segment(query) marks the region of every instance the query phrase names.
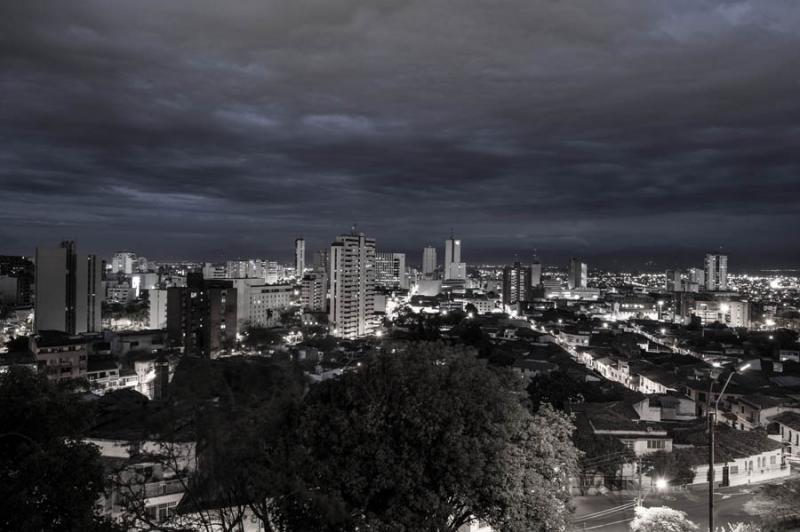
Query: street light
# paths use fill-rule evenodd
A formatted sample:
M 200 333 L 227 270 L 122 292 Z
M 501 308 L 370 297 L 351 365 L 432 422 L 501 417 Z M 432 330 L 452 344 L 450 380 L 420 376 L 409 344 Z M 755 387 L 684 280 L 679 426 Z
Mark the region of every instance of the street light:
M 709 422 L 709 502 L 709 531 L 714 532 L 714 472 L 714 454 L 716 417 L 718 410 L 719 403 L 723 396 L 734 374 L 742 372 L 748 369 L 752 364 L 747 363 L 733 370 L 729 375 L 726 381 L 714 403 L 713 415 L 710 408 L 713 389 L 714 379 L 711 379 L 709 390 L 708 402 L 709 410 L 708 414 Z
M 657 478 L 655 482 L 655 486 L 657 490 L 661 490 L 665 489 L 668 485 L 668 481 L 664 478 Z

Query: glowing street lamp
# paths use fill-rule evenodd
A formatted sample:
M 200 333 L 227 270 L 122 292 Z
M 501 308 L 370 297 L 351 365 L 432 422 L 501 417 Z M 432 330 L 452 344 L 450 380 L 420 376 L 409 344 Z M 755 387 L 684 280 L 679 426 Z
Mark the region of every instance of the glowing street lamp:
M 657 490 L 661 490 L 665 489 L 668 485 L 668 481 L 664 478 L 662 477 L 655 480 L 655 486 Z

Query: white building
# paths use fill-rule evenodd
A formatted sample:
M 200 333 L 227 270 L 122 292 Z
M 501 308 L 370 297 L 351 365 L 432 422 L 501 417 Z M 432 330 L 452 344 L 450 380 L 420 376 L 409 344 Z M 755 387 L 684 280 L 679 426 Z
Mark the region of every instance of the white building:
M 295 274 L 298 279 L 302 278 L 305 268 L 305 242 L 303 238 L 299 238 L 295 240 Z
M 390 253 L 382 252 L 375 255 L 376 273 L 376 284 L 385 288 L 396 288 L 407 289 L 408 285 L 406 271 L 406 257 L 404 253 Z
M 112 259 L 112 269 L 113 273 L 119 273 L 130 274 L 134 272 L 134 270 L 138 268 L 138 263 L 136 254 L 132 252 L 123 251 L 115 253 Z
M 374 305 L 375 265 L 375 240 L 354 231 L 350 234 L 338 236 L 330 249 L 330 265 L 329 278 L 331 299 L 329 313 L 329 321 L 336 336 L 352 339 L 372 334 L 375 329 Z
M 315 311 L 325 311 L 327 307 L 327 276 L 324 272 L 318 271 L 313 271 L 303 276 L 301 283 L 301 294 L 303 307 Z
M 569 263 L 568 280 L 568 287 L 570 290 L 578 288 L 586 288 L 588 281 L 588 269 L 587 264 L 580 261 L 576 258 L 572 258 Z
M 422 265 L 422 271 L 423 275 L 429 276 L 433 274 L 436 270 L 437 266 L 437 252 L 435 247 L 430 246 L 426 246 L 423 250 Z
M 291 285 L 257 285 L 249 287 L 249 323 L 255 326 L 261 326 L 266 327 L 274 325 L 278 320 L 280 310 L 290 307 L 293 299 L 294 289 Z
M 167 296 L 168 290 L 164 289 L 148 289 L 148 329 L 154 330 L 167 328 Z

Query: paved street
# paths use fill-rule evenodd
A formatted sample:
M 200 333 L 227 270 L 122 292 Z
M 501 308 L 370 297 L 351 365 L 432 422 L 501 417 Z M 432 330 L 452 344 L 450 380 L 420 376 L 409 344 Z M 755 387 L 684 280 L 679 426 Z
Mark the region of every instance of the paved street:
M 572 500 L 576 508 L 573 520 L 573 531 L 596 530 L 600 532 L 622 532 L 629 531 L 629 522 L 633 518 L 634 494 L 576 497 Z M 664 494 L 650 494 L 645 501 L 645 506 L 667 506 L 687 512 L 690 519 L 699 525 L 702 531 L 708 528 L 708 499 L 706 490 L 696 490 L 691 492 Z M 719 490 L 715 497 L 716 517 L 716 526 L 723 526 L 730 522 L 749 522 L 753 518 L 745 513 L 743 507 L 758 486 L 739 486 Z

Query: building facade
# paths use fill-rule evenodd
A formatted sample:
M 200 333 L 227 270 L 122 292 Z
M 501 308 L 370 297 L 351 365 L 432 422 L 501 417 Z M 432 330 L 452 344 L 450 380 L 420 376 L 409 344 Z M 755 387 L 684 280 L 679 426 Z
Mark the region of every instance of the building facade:
M 95 255 L 78 255 L 74 241 L 65 241 L 57 248 L 37 248 L 35 282 L 36 288 L 35 331 L 52 330 L 75 334 L 90 332 L 97 332 L 101 330 L 101 307 L 103 298 L 102 281 L 102 266 Z
M 343 338 L 354 339 L 372 334 L 375 329 L 374 304 L 375 269 L 375 240 L 354 231 L 348 235 L 341 235 L 331 244 L 329 277 L 331 298 L 329 313 L 329 321 L 333 329 L 333 334 Z

